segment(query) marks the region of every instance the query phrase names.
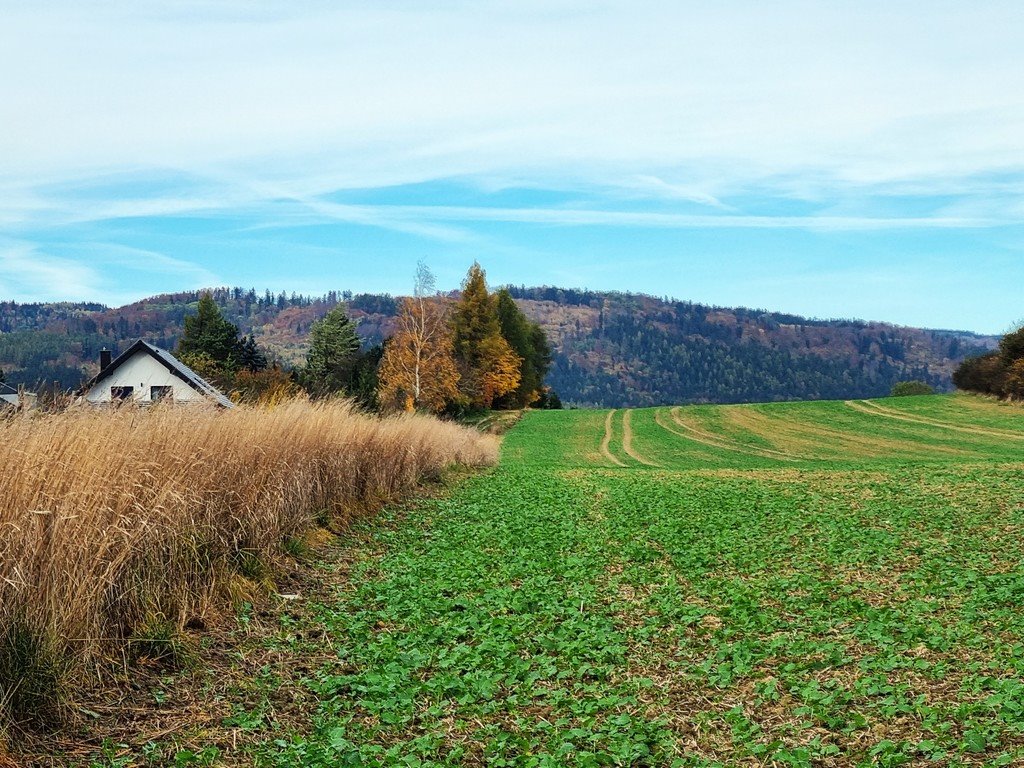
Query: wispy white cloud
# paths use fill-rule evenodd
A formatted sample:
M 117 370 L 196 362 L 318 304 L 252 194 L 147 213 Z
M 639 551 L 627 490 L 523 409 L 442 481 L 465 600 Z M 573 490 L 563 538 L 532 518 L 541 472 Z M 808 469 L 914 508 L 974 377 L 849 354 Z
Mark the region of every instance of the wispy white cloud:
M 0 36 L 0 67 L 20 75 L 0 84 L 0 115 L 5 149 L 4 174 L 79 173 L 100 169 L 161 165 L 196 170 L 248 166 L 264 177 L 296 178 L 314 171 L 359 177 L 365 186 L 415 178 L 558 169 L 570 176 L 603 169 L 645 168 L 641 174 L 663 179 L 665 171 L 714 162 L 740 179 L 809 169 L 856 182 L 974 174 L 1024 164 L 1023 14 L 1018 3 L 996 1 L 968 8 L 949 3 L 860 4 L 754 3 L 501 2 L 429 4 L 300 2 L 272 10 L 233 3 L 193 2 L 172 10 L 156 1 L 85 6 L 66 1 L 7 8 Z
M 87 253 L 95 263 L 154 276 L 175 278 L 179 285 L 190 288 L 198 288 L 218 285 L 222 282 L 218 275 L 201 264 L 170 256 L 152 250 L 105 242 L 90 242 L 86 244 L 71 244 L 64 246 L 73 251 Z
M 151 293 L 169 285 L 177 289 L 208 287 L 222 284 L 218 275 L 200 264 L 169 256 L 155 251 L 106 242 L 76 242 L 44 246 L 18 240 L 0 239 L 0 296 L 6 299 L 20 301 L 97 301 L 113 305 L 127 303 L 141 297 L 134 281 L 126 280 L 125 271 L 134 273 L 152 286 Z M 55 255 L 51 249 L 59 250 L 62 255 Z
M 343 224 L 399 232 L 411 238 L 379 238 L 459 263 L 474 251 L 543 253 L 533 264 L 546 269 L 579 243 L 569 257 L 622 245 L 634 258 L 653 243 L 668 251 L 684 240 L 714 249 L 771 240 L 778 255 L 808 232 L 893 232 L 896 249 L 915 239 L 922 254 L 955 239 L 970 257 L 1017 259 L 1020 248 L 1012 228 L 1024 219 L 1024 15 L 1019 1 L 807 3 L 586 0 L 448 0 L 442 3 L 297 1 L 293 3 L 127 0 L 90 4 L 57 1 L 6 5 L 0 31 L 0 70 L 18 74 L 0 81 L 0 231 L 21 244 L 5 244 L 0 293 L 22 297 L 110 297 L 118 269 L 191 285 L 210 278 L 256 280 L 244 250 L 263 244 L 264 264 L 301 255 L 312 244 L 329 243 L 338 274 L 390 289 L 370 268 L 387 271 L 404 252 L 373 262 L 385 250 Z M 724 230 L 709 237 L 662 237 L 671 230 Z M 842 242 L 879 243 L 881 239 L 851 235 Z M 555 279 L 517 274 L 508 269 L 509 280 Z M 110 243 L 130 243 L 139 251 L 117 251 Z M 805 254 L 821 239 L 804 237 Z M 591 264 L 576 257 L 575 275 Z M 323 269 L 327 256 L 304 262 Z M 525 270 L 526 257 L 506 260 Z
M 604 226 L 693 229 L 721 228 L 794 229 L 821 231 L 839 231 L 930 228 L 976 228 L 994 226 L 995 220 L 974 218 L 930 217 L 776 216 L 722 215 L 703 215 L 554 208 L 498 208 L 442 206 L 379 206 L 372 208 L 366 207 L 368 216 L 373 213 L 385 217 L 453 221 L 479 221 L 570 226 Z
M 40 301 L 95 300 L 102 292 L 102 279 L 95 269 L 80 262 L 50 255 L 29 244 L 15 241 L 0 240 L 0 295 L 8 299 L 28 301 Z

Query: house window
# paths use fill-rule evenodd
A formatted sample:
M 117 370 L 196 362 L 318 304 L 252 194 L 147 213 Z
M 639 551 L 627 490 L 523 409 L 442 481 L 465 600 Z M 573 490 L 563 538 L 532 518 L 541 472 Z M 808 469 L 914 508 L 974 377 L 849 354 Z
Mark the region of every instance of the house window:
M 110 388 L 111 400 L 114 401 L 124 401 L 132 398 L 134 391 L 134 386 L 113 386 Z
M 153 402 L 157 402 L 165 399 L 169 400 L 173 398 L 173 390 L 172 386 L 151 386 L 150 391 L 150 400 Z

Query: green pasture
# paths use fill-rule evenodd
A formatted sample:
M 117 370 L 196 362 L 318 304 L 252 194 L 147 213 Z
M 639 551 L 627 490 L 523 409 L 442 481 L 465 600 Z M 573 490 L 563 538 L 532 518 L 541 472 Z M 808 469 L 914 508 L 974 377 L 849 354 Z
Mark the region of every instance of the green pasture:
M 329 638 L 332 657 L 302 683 L 316 700 L 305 727 L 283 727 L 264 717 L 265 742 L 251 757 L 261 766 L 434 765 L 547 766 L 1020 766 L 1024 757 L 1024 409 L 970 397 L 937 396 L 850 403 L 837 402 L 598 411 L 531 412 L 506 436 L 500 467 L 462 483 L 451 496 L 385 515 L 343 557 L 349 572 L 336 594 L 311 612 L 303 635 Z

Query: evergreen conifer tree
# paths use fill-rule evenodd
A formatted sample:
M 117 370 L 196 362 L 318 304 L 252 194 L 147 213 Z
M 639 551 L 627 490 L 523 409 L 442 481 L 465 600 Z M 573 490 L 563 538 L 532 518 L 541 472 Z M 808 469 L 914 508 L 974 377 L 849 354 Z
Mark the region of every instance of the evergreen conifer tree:
M 522 360 L 520 371 L 520 382 L 516 390 L 503 396 L 496 405 L 501 407 L 516 408 L 528 407 L 538 401 L 541 395 L 543 382 L 551 362 L 551 352 L 546 335 L 539 325 L 530 321 L 517 306 L 510 292 L 506 289 L 500 289 L 496 295 L 496 309 L 502 334 L 513 350 Z
M 490 408 L 496 399 L 516 390 L 520 383 L 522 359 L 502 336 L 496 301 L 488 292 L 484 270 L 474 261 L 463 284 L 461 299 L 456 303 L 452 318 L 453 345 L 461 376 L 459 381 L 460 389 L 471 405 L 478 408 Z
M 184 317 L 184 331 L 176 351 L 178 355 L 207 355 L 216 365 L 228 371 L 237 365 L 238 337 L 238 327 L 225 319 L 208 291 L 198 301 L 197 314 Z
M 350 384 L 353 363 L 360 346 L 354 323 L 348 317 L 344 307 L 340 305 L 329 311 L 323 318 L 313 323 L 310 330 L 310 349 L 307 355 L 307 360 L 301 376 L 303 383 L 310 392 L 318 397 L 346 390 Z

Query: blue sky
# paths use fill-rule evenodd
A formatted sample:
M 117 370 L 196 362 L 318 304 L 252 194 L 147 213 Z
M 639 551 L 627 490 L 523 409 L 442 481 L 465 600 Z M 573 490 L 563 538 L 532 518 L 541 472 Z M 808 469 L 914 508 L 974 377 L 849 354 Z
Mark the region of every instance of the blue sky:
M 427 261 L 443 290 L 456 287 L 472 260 L 480 260 L 491 282 L 637 291 L 717 304 L 759 307 L 820 317 L 851 317 L 998 333 L 1024 317 L 1024 8 L 1019 2 L 627 2 L 558 0 L 505 2 L 204 2 L 5 3 L 0 2 L 0 197 L 0 300 L 98 300 L 116 305 L 163 291 L 219 285 L 318 293 L 330 290 L 408 292 L 417 260 Z

